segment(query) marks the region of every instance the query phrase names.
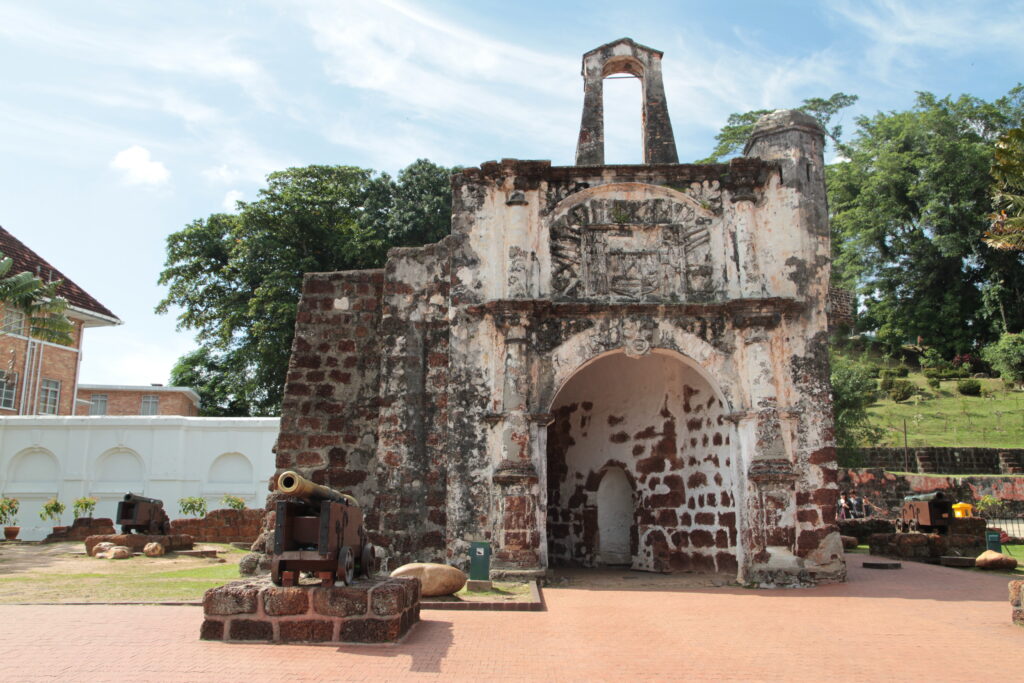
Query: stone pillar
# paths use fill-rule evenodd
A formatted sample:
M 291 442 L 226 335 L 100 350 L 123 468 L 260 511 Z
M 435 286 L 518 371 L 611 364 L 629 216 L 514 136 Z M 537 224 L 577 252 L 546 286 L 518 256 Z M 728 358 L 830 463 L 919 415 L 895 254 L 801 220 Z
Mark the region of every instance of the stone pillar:
M 493 480 L 496 486 L 494 546 L 492 575 L 538 573 L 542 571 L 540 547 L 542 539 L 540 519 L 544 507 L 539 472 L 544 463 L 536 461 L 544 454 L 538 451 L 537 418 L 529 412 L 531 386 L 533 382 L 532 356 L 529 347 L 529 323 L 524 315 L 510 314 L 499 322 L 505 341 L 505 358 L 502 389 L 500 460 L 495 466 Z

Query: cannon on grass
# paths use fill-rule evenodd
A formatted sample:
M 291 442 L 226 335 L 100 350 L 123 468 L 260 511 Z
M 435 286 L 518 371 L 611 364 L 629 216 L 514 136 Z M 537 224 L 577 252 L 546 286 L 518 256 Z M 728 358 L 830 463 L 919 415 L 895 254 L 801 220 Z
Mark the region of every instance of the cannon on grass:
M 128 492 L 118 504 L 116 515 L 118 523 L 121 527 L 122 533 L 127 534 L 134 532 L 157 535 L 165 535 L 170 534 L 170 521 L 165 511 L 161 500 L 142 496 Z
M 281 500 L 276 503 L 274 549 L 271 566 L 271 580 L 278 585 L 289 586 L 298 584 L 301 572 L 312 572 L 326 585 L 333 585 L 337 580 L 349 585 L 357 574 L 368 577 L 374 572 L 374 552 L 364 527 L 361 508 L 353 497 L 314 483 L 292 471 L 287 471 L 278 476 L 277 487 L 279 492 L 295 497 L 295 500 Z

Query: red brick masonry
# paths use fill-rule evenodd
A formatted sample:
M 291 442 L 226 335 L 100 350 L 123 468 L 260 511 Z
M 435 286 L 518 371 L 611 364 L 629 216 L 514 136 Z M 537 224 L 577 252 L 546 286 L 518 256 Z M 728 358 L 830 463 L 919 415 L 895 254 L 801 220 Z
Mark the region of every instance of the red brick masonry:
M 398 641 L 420 619 L 420 580 L 413 578 L 397 578 L 358 581 L 349 586 L 317 586 L 279 587 L 264 579 L 237 581 L 206 591 L 203 602 L 205 616 L 200 635 L 200 639 L 239 642 L 314 643 L 321 642 L 378 643 Z
M 246 509 L 242 510 L 226 509 L 220 509 L 209 512 L 203 519 L 178 519 L 170 521 L 172 534 L 188 534 L 197 542 L 217 542 L 221 543 L 240 542 L 252 543 L 258 538 L 266 511 L 262 509 Z
M 52 532 L 41 542 L 45 543 L 65 541 L 84 541 L 88 536 L 116 533 L 112 520 L 108 518 L 76 518 L 71 527 L 63 526 L 55 526 Z

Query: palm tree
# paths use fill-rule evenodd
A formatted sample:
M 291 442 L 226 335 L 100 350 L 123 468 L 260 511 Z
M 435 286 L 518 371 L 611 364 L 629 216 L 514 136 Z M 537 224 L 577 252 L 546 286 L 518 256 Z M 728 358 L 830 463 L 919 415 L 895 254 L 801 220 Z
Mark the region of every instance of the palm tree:
M 991 173 L 995 181 L 993 189 L 993 202 L 996 212 L 991 216 L 992 220 L 990 230 L 986 232 L 983 241 L 994 248 L 1010 250 L 1024 250 L 1024 129 L 1016 128 L 1011 130 L 1000 138 L 996 145 Z
M 28 271 L 9 276 L 13 263 L 11 259 L 0 254 L 0 303 L 6 309 L 13 309 L 23 313 L 28 323 L 30 336 L 50 342 L 66 345 L 73 345 L 72 333 L 73 325 L 63 313 L 69 305 L 64 298 L 56 295 L 61 281 L 46 283 Z

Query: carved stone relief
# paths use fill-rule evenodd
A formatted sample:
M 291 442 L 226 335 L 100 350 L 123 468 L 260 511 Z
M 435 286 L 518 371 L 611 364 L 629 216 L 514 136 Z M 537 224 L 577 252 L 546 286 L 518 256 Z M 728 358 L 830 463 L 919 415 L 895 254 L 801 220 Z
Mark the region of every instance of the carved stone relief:
M 663 198 L 632 200 L 596 197 L 574 207 L 553 222 L 550 230 L 553 267 L 552 278 L 556 297 L 637 301 L 666 301 L 707 300 L 715 298 L 715 287 L 712 281 L 709 228 L 713 220 L 701 214 L 690 204 Z

